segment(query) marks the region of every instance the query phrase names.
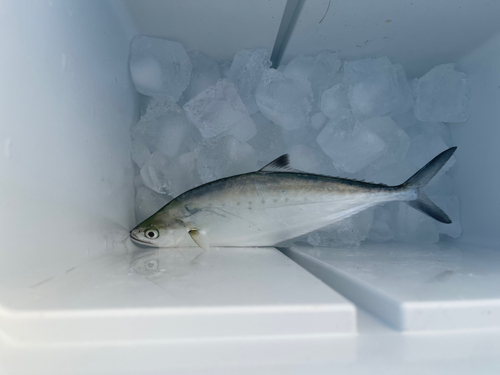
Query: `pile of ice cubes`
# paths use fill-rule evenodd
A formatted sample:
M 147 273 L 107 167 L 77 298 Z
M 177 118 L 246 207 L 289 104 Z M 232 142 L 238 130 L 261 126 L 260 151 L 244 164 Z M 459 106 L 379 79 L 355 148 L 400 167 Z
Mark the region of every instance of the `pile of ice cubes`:
M 216 179 L 256 170 L 284 153 L 290 153 L 292 167 L 308 172 L 395 185 L 403 182 L 435 156 L 452 145 L 447 123 L 466 121 L 469 114 L 467 77 L 451 64 L 438 65 L 418 80 L 409 81 L 402 66 L 391 62 L 387 57 L 342 62 L 334 52 L 322 51 L 315 56 L 299 55 L 277 69 L 271 68 L 270 51 L 266 49 L 243 50 L 236 53 L 233 60 L 219 62 L 199 51 L 186 52 L 181 43 L 139 35 L 132 41 L 130 67 L 136 90 L 147 97 L 140 120 L 131 130 L 132 141 L 132 157 L 138 168 L 136 179 L 136 215 L 139 223 L 184 191 Z M 458 212 L 459 202 L 454 190 L 453 182 L 447 172 L 454 162 L 453 158 L 426 189 L 427 194 L 454 220 L 452 225 L 441 224 L 402 203 L 394 202 L 370 209 L 302 238 L 315 246 L 356 246 L 365 240 L 377 241 L 436 242 L 442 234 L 457 238 L 461 233 Z

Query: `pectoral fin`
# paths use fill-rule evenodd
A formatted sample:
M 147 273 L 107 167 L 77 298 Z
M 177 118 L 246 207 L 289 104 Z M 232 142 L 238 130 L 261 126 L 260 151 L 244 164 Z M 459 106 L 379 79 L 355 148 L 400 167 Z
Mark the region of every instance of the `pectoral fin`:
M 198 230 L 191 230 L 190 229 L 189 234 L 195 243 L 201 248 L 205 250 L 208 250 L 210 246 L 208 236 L 206 232 Z

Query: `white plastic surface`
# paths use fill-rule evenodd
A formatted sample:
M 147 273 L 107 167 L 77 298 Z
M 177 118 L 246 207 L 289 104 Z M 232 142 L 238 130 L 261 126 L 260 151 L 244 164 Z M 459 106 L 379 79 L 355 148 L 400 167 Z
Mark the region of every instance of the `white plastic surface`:
M 499 153 L 498 141 L 500 137 L 500 74 L 500 33 L 458 61 L 457 68 L 468 74 L 468 78 L 471 89 L 471 114 L 469 120 L 464 123 L 451 125 L 452 137 L 454 142 L 459 145 L 459 151 L 455 156 L 457 161 L 451 172 L 456 182 L 456 188 L 461 200 L 461 218 L 463 230 L 461 241 L 471 244 L 477 244 L 496 248 L 500 247 L 500 233 L 498 224 L 500 220 L 500 196 L 497 188 L 500 183 L 500 175 L 496 166 L 499 159 Z
M 196 339 L 241 337 L 355 334 L 355 309 L 353 305 L 274 248 L 227 248 L 204 251 L 198 248 L 149 250 L 140 249 L 128 256 L 106 256 L 93 259 L 65 272 L 26 288 L 8 288 L 1 297 L 4 308 L 0 311 L 0 326 L 8 341 L 14 343 L 29 343 L 110 342 L 119 343 L 155 340 Z
M 387 244 L 364 244 L 361 248 L 349 249 L 314 248 L 295 246 L 285 250 L 285 254 L 309 270 L 347 298 L 399 330 L 408 331 L 438 331 L 500 328 L 500 252 L 493 250 L 479 249 L 463 246 L 457 247 L 443 243 L 436 245 L 389 243 Z
M 72 267 L 86 256 L 105 252 L 126 235 L 134 221 L 133 200 L 134 193 L 129 128 L 137 117 L 138 105 L 127 67 L 129 42 L 134 33 L 133 25 L 124 23 L 123 14 L 106 2 L 92 1 L 5 1 L 0 4 L 0 44 L 3 56 L 0 60 L 0 111 L 2 115 L 0 130 L 0 224 L 2 239 L 0 255 L 0 284 L 5 288 L 26 286 Z
M 325 375 L 335 373 L 350 375 L 399 375 L 446 374 L 461 375 L 498 373 L 500 358 L 500 331 L 448 333 L 402 334 L 388 328 L 361 310 L 358 314 L 359 336 L 334 336 L 282 337 L 206 340 L 149 340 L 137 345 L 129 344 L 115 345 L 111 343 L 74 345 L 21 345 L 0 347 L 1 371 L 10 374 L 48 374 L 52 375 L 81 374 L 162 374 L 166 373 L 197 374 L 306 374 Z
M 135 221 L 133 206 L 133 166 L 130 156 L 129 128 L 138 118 L 138 101 L 128 70 L 129 41 L 138 33 L 178 40 L 189 49 L 199 49 L 216 59 L 230 59 L 238 49 L 273 46 L 286 1 L 194 1 L 11 0 L 0 3 L 0 112 L 0 225 L 3 243 L 0 247 L 0 373 L 58 374 L 79 373 L 142 374 L 167 372 L 233 374 L 255 373 L 434 374 L 498 373 L 500 368 L 498 281 L 499 215 L 498 175 L 495 171 L 500 116 L 499 37 L 479 48 L 480 44 L 500 31 L 498 1 L 332 1 L 324 19 L 329 0 L 306 1 L 285 54 L 284 63 L 297 53 L 313 53 L 325 48 L 337 50 L 347 59 L 386 55 L 405 66 L 410 76 L 419 76 L 438 63 L 459 61 L 458 67 L 468 74 L 472 92 L 471 117 L 467 123 L 451 125 L 452 138 L 459 147 L 453 172 L 461 202 L 463 235 L 440 263 L 435 249 L 426 253 L 406 245 L 391 245 L 400 270 L 380 254 L 382 278 L 373 282 L 356 265 L 374 271 L 363 249 L 344 255 L 343 280 L 356 283 L 325 285 L 274 249 L 231 249 L 201 254 L 197 248 L 185 252 L 129 254 L 128 232 Z M 345 291 L 370 298 L 351 298 L 394 326 L 413 332 L 403 334 L 378 322 L 337 294 Z M 314 272 L 322 267 L 330 273 L 330 265 L 323 262 Z M 479 250 L 478 244 L 489 246 L 492 250 Z
M 327 0 L 305 1 L 297 23 L 286 49 L 282 63 L 287 64 L 289 60 L 299 53 L 315 53 L 323 49 L 328 49 L 338 52 L 342 58 L 352 60 L 365 57 L 386 56 L 394 63 L 400 63 L 404 66 L 409 77 L 421 76 L 436 65 L 456 61 L 500 30 L 498 19 L 500 12 L 500 2 L 485 0 L 456 0 L 452 1 L 416 0 L 380 0 L 376 1 L 366 0 L 349 1 Z
M 262 47 L 272 50 L 286 2 L 286 0 L 263 0 L 241 1 L 212 0 L 208 1 L 190 0 L 173 1 L 151 0 L 124 0 L 139 34 L 165 38 L 182 43 L 187 51 L 192 50 L 199 50 L 218 60 L 228 59 L 232 60 L 236 52 L 243 49 Z

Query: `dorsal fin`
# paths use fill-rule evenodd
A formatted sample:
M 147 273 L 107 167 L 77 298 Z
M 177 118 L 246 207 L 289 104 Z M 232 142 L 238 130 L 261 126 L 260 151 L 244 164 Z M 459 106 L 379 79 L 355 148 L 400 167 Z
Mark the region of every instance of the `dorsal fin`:
M 279 157 L 263 167 L 258 171 L 263 172 L 304 172 L 291 168 L 290 165 L 290 158 L 288 154 L 284 154 Z

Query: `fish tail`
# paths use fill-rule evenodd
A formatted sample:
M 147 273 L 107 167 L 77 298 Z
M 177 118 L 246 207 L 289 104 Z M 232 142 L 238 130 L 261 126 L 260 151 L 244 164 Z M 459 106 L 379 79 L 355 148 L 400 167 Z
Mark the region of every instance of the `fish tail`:
M 425 187 L 430 181 L 442 168 L 456 151 L 457 147 L 452 147 L 441 153 L 429 162 L 422 168 L 418 171 L 404 183 L 400 187 L 406 190 L 415 190 L 417 195 L 416 199 L 405 201 L 410 206 L 442 223 L 450 224 L 452 222 L 448 215 L 433 202 L 427 196 L 424 191 Z

